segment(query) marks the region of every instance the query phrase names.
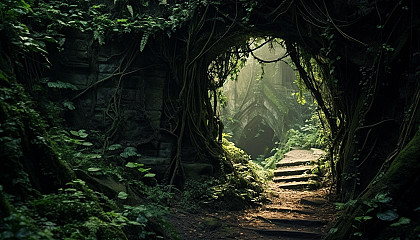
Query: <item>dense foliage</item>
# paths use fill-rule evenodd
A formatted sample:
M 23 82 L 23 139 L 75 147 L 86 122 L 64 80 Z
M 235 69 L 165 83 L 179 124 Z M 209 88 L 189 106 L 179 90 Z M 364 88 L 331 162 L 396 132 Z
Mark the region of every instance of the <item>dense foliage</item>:
M 48 77 L 50 62 L 49 53 L 59 53 L 71 31 L 81 31 L 91 35 L 98 46 L 113 38 L 128 36 L 138 39 L 138 52 L 144 51 L 153 38 L 161 46 L 158 52 L 169 68 L 176 97 L 168 105 L 172 128 L 166 129 L 177 137 L 177 149 L 171 165 L 168 181 L 172 186 L 178 177 L 183 177 L 182 150 L 187 144 L 193 147 L 202 161 L 212 164 L 220 177 L 233 172 L 234 180 L 241 174 L 223 154 L 221 133 L 223 128 L 216 114 L 217 110 L 216 88 L 222 86 L 225 76 L 236 71 L 235 62 L 249 51 L 248 40 L 252 37 L 270 36 L 282 38 L 302 81 L 316 101 L 323 115 L 322 123 L 329 131 L 329 157 L 335 189 L 343 201 L 357 199 L 329 238 L 345 239 L 360 238 L 381 239 L 398 238 L 400 233 L 409 238 L 418 235 L 418 198 L 413 189 L 418 189 L 418 134 L 419 72 L 419 28 L 418 3 L 413 0 L 357 1 L 262 1 L 120 1 L 95 3 L 88 1 L 41 1 L 5 0 L 0 3 L 0 85 L 1 89 L 0 128 L 1 157 L 4 162 L 1 173 L 0 206 L 5 238 L 34 236 L 34 238 L 111 236 L 125 238 L 118 215 L 106 216 L 108 210 L 84 187 L 70 189 L 66 183 L 74 183 L 74 174 L 63 159 L 78 152 L 90 154 L 80 146 L 89 147 L 79 129 L 68 129 L 78 132 L 76 138 L 61 131 L 52 118 L 40 116 L 50 114 L 33 104 L 29 94 L 35 95 L 42 78 Z M 68 222 L 49 215 L 43 209 L 57 207 L 57 215 L 74 213 L 74 207 L 85 208 L 76 214 L 80 222 Z M 77 144 L 75 152 L 59 153 L 57 139 L 64 139 Z M 138 216 L 140 233 L 149 234 L 142 217 L 149 215 L 142 207 L 126 216 Z M 117 167 L 124 167 L 128 162 L 124 156 L 130 157 L 136 154 L 123 147 L 117 157 L 121 161 Z M 69 100 L 58 104 L 51 104 L 49 110 L 58 109 L 55 116 L 60 116 L 61 108 L 73 109 L 74 105 Z M 141 179 L 149 173 L 141 166 L 130 164 Z M 52 88 L 59 86 L 71 90 L 72 86 L 56 82 L 47 84 Z M 39 231 L 32 226 L 40 217 L 44 228 Z M 100 167 L 91 165 L 88 169 L 96 173 Z M 257 192 L 250 183 L 238 181 Z M 388 208 L 385 212 L 380 211 L 374 205 Z M 379 237 L 378 229 L 386 229 Z M 48 128 L 58 127 L 50 134 Z M 408 179 L 400 178 L 405 173 Z

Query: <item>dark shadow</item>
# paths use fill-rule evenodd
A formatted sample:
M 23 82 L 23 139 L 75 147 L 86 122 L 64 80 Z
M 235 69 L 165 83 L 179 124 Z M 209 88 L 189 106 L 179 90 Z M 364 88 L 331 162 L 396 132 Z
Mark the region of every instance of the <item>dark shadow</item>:
M 237 142 L 237 146 L 241 148 L 250 155 L 254 159 L 261 155 L 267 157 L 272 155 L 271 151 L 275 146 L 276 138 L 273 130 L 265 121 L 260 115 L 251 120 L 248 124 L 244 129 L 243 133 Z

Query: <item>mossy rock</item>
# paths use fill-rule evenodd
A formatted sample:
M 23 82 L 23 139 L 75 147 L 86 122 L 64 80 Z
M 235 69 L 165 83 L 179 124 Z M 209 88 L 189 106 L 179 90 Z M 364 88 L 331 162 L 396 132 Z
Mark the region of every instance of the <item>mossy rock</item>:
M 74 222 L 79 221 L 87 221 L 90 216 L 103 216 L 104 213 L 98 203 L 93 201 L 87 200 L 84 196 L 77 192 L 73 193 L 80 195 L 67 194 L 69 193 L 61 194 L 57 194 L 47 195 L 40 199 L 32 201 L 31 204 L 36 210 L 39 215 L 46 218 L 51 221 L 60 225 Z

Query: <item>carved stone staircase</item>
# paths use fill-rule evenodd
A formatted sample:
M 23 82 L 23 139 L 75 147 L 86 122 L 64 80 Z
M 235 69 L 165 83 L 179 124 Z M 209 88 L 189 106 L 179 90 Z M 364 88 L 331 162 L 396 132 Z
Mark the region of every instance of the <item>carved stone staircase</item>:
M 245 226 L 246 230 L 251 230 L 259 234 L 261 238 L 257 239 L 280 239 L 287 240 L 310 239 L 322 239 L 326 231 L 326 226 L 329 220 L 317 213 L 328 207 L 330 203 L 325 199 L 316 195 L 314 188 L 317 176 L 311 173 L 313 162 L 318 156 L 313 154 L 313 151 L 305 150 L 292 150 L 293 153 L 289 152 L 285 156 L 277 165 L 277 169 L 274 174 L 272 189 L 280 195 L 283 195 L 282 201 L 272 203 L 263 207 L 259 212 L 258 216 Z M 290 196 L 290 198 L 284 198 L 284 196 Z
M 292 157 L 291 154 L 285 154 L 285 158 L 280 161 L 276 166 L 278 168 L 274 172 L 274 177 L 273 182 L 278 183 L 277 186 L 284 189 L 297 189 L 297 190 L 314 188 L 316 186 L 316 182 L 312 181 L 317 179 L 317 175 L 311 174 L 313 159 L 303 158 L 304 159 Z M 294 150 L 297 151 L 306 151 L 304 150 Z

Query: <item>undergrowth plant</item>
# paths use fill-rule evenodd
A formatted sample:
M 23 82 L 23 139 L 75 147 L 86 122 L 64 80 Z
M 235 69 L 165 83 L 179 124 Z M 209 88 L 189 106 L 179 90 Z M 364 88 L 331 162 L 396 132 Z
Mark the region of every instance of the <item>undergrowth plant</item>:
M 313 115 L 308 119 L 306 120 L 304 125 L 302 127 L 301 125 L 291 129 L 287 133 L 287 142 L 286 140 L 282 148 L 289 149 L 295 147 L 307 149 L 312 148 L 320 148 L 322 149 L 326 147 L 326 139 L 324 131 L 322 127 L 319 119 L 317 115 Z
M 225 153 L 225 158 L 232 163 L 234 169 L 232 173 L 226 174 L 221 178 L 206 177 L 200 180 L 188 179 L 186 182 L 181 204 L 188 209 L 194 211 L 201 206 L 206 206 L 217 207 L 223 209 L 239 210 L 260 204 L 265 200 L 265 183 L 272 175 L 272 171 L 266 169 L 251 160 L 249 156 L 241 149 L 237 147 L 226 138 L 230 137 L 224 133 L 222 143 Z

